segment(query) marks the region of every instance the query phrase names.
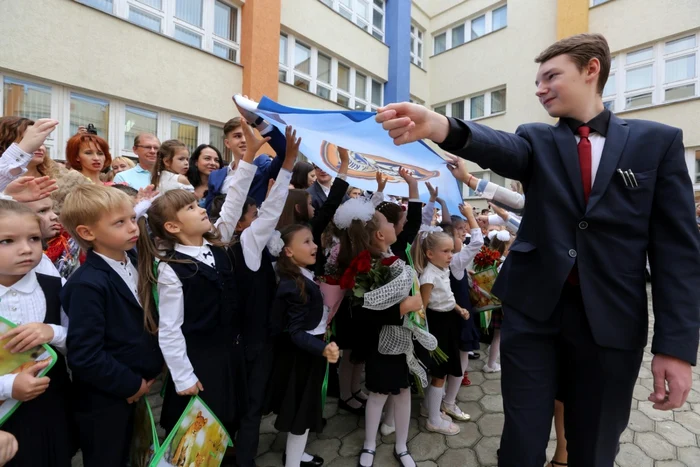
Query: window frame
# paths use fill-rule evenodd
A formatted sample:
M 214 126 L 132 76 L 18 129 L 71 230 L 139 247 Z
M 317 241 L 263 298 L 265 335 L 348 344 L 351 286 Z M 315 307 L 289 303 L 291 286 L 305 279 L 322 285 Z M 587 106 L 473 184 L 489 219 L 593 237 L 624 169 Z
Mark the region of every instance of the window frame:
M 210 126 L 223 128 L 225 122 L 217 122 L 179 113 L 156 108 L 144 103 L 122 100 L 92 92 L 51 83 L 45 81 L 11 73 L 0 72 L 0 116 L 4 116 L 4 105 L 5 99 L 4 84 L 6 78 L 16 81 L 51 89 L 51 95 L 50 118 L 64 122 L 70 122 L 70 98 L 72 93 L 91 98 L 103 100 L 109 104 L 108 121 L 108 136 L 107 140 L 113 158 L 120 156 L 135 158 L 131 145 L 125 141 L 126 107 L 130 107 L 155 113 L 157 117 L 156 136 L 162 141 L 170 139 L 172 118 L 177 118 L 196 121 L 198 125 L 197 144 L 205 143 L 210 144 Z M 57 160 L 65 160 L 65 147 L 70 136 L 70 124 L 60 125 L 46 140 L 46 145 L 51 158 Z M 217 147 L 224 154 L 227 149 Z
M 425 49 L 424 39 L 425 35 L 425 30 L 420 27 L 416 22 L 411 22 L 410 36 L 413 41 L 413 47 L 411 48 L 410 55 L 411 62 L 418 67 L 423 68 L 424 60 L 423 56 Z M 419 44 L 421 53 L 418 52 Z
M 199 49 L 231 62 L 240 64 L 240 45 L 242 13 L 240 3 L 230 0 L 202 0 L 202 26 L 198 27 L 176 17 L 176 0 L 161 0 L 161 10 L 136 0 L 113 0 L 113 12 L 108 12 L 92 4 L 90 0 L 74 0 L 76 2 L 123 19 L 136 26 L 155 33 L 163 35 L 188 46 L 198 48 L 175 37 L 176 27 L 180 27 L 191 33 L 199 35 L 201 39 L 201 45 Z M 215 35 L 215 24 L 216 2 L 221 3 L 236 11 L 235 30 L 235 41 Z M 136 9 L 161 20 L 159 32 L 149 28 L 133 22 L 129 18 L 129 12 L 132 8 Z M 215 44 L 228 48 L 232 52 L 234 60 L 223 57 L 215 51 Z
M 611 67 L 609 80 L 614 80 L 615 93 L 603 96 L 603 104 L 614 112 L 633 111 L 671 103 L 682 102 L 689 99 L 700 97 L 700 29 L 693 32 L 675 35 L 654 43 L 642 45 L 626 51 L 613 54 L 614 66 Z M 683 57 L 694 57 L 695 63 L 695 76 L 667 83 L 666 78 L 666 62 Z M 652 85 L 643 88 L 627 91 L 626 85 L 628 72 L 652 65 Z M 666 53 L 665 48 L 668 43 L 690 37 L 695 37 L 695 46 L 687 49 Z M 694 84 L 695 88 L 693 95 L 675 99 L 666 99 L 666 91 Z M 629 55 L 648 48 L 652 49 L 652 58 L 638 61 L 628 65 L 627 60 Z M 628 107 L 627 99 L 637 98 L 651 93 L 651 104 Z
M 507 112 L 507 86 L 500 86 L 486 91 L 478 92 L 471 94 L 463 98 L 440 103 L 432 106 L 432 110 L 448 117 L 453 117 L 452 112 L 454 104 L 462 103 L 463 107 L 464 117 L 456 116 L 465 120 L 475 121 L 486 118 L 502 115 Z M 504 111 L 492 112 L 492 97 L 494 92 L 505 91 L 506 98 L 504 102 Z M 484 103 L 484 115 L 476 117 L 472 117 L 472 99 L 483 97 Z M 440 112 L 444 107 L 444 113 Z
M 508 28 L 508 23 L 507 2 L 503 2 L 490 7 L 489 10 L 479 12 L 446 28 L 437 31 L 432 33 L 433 47 L 433 56 L 450 50 L 493 33 Z M 493 29 L 493 12 L 506 7 L 506 21 L 504 25 L 497 29 Z M 472 22 L 482 18 L 484 19 L 484 33 L 476 37 L 472 37 Z M 464 42 L 457 44 L 453 44 L 453 30 L 464 27 Z M 438 52 L 436 46 L 436 38 L 443 34 L 445 34 L 445 49 Z
M 386 0 L 320 0 L 324 4 L 346 19 L 352 22 L 358 27 L 382 42 L 384 42 L 385 37 L 386 19 Z M 374 14 L 376 12 L 382 15 L 382 24 L 380 28 L 374 26 Z M 364 18 L 358 13 L 360 9 L 358 5 L 366 4 L 369 18 Z M 351 2 L 350 9 L 343 2 Z M 382 2 L 381 6 L 376 4 L 377 1 Z
M 382 89 L 380 99 L 383 105 L 384 89 L 384 83 L 376 77 L 364 70 L 359 69 L 347 61 L 340 60 L 332 54 L 304 40 L 297 40 L 295 36 L 283 30 L 279 35 L 287 38 L 286 50 L 287 64 L 278 63 L 279 72 L 286 72 L 286 79 L 278 81 L 293 86 L 302 91 L 311 93 L 320 98 L 337 104 L 349 110 L 372 111 L 379 107 L 373 103 L 372 82 L 380 83 Z M 295 61 L 294 57 L 297 42 L 311 49 L 310 62 L 310 74 L 306 75 L 294 69 L 292 65 Z M 318 54 L 330 59 L 330 83 L 318 79 Z M 349 70 L 348 90 L 338 88 L 338 72 L 339 66 L 346 66 Z M 356 79 L 357 73 L 365 77 L 365 98 L 356 95 Z M 293 78 L 296 73 L 310 82 L 308 90 L 295 86 Z M 322 97 L 317 92 L 319 87 L 330 91 L 329 98 Z M 338 96 L 348 99 L 348 106 L 338 102 Z M 356 109 L 356 105 L 363 105 L 365 109 Z

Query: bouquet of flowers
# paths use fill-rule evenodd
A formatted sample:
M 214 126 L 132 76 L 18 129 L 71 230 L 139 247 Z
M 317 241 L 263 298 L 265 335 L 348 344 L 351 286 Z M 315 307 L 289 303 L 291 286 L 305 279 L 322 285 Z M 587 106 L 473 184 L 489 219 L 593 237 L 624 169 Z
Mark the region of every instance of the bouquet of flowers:
M 470 297 L 474 306 L 474 311 L 480 313 L 481 328 L 488 329 L 491 319 L 491 311 L 501 307 L 501 301 L 490 293 L 498 275 L 498 267 L 501 262 L 501 254 L 497 251 L 483 246 L 474 259 L 474 268 L 475 272 L 472 276 L 472 287 L 470 287 Z
M 340 288 L 352 290 L 353 303 L 370 310 L 383 310 L 404 300 L 410 293 L 416 279 L 414 269 L 395 256 L 390 256 L 377 259 L 372 258 L 370 252 L 365 249 L 351 263 L 340 280 Z M 420 319 L 404 319 L 402 326 L 383 326 L 380 335 L 378 351 L 386 355 L 394 355 L 405 354 L 408 367 L 420 383 L 420 387 L 427 387 L 428 382 L 425 370 L 414 354 L 413 342 L 414 338 L 429 351 L 437 350 L 437 340 L 420 324 Z M 411 313 L 417 313 L 425 323 L 425 315 L 423 309 Z
M 326 248 L 324 252 L 327 258 L 324 268 L 324 275 L 319 277 L 319 286 L 323 296 L 325 306 L 329 307 L 329 323 L 337 312 L 342 301 L 345 296 L 345 291 L 340 287 L 337 266 L 337 258 L 340 246 L 339 242 L 334 237 L 334 242 L 331 247 Z

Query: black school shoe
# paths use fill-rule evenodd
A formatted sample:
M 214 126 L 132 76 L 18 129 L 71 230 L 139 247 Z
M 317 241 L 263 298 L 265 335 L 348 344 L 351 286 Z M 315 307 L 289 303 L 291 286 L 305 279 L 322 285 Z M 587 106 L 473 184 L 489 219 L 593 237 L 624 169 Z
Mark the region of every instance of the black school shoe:
M 323 465 L 324 463 L 324 459 L 318 456 L 314 455 L 313 454 L 313 459 L 310 461 L 301 461 L 300 464 L 301 467 L 319 467 Z M 282 463 L 286 465 L 286 453 L 283 453 Z

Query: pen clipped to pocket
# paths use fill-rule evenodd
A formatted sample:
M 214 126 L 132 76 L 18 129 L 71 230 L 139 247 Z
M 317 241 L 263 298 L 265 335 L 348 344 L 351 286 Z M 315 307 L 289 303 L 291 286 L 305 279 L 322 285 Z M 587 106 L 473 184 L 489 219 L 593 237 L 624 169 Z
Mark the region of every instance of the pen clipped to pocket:
M 624 171 L 618 167 L 617 171 L 624 183 L 626 187 L 639 187 L 635 174 L 630 170 L 626 170 Z

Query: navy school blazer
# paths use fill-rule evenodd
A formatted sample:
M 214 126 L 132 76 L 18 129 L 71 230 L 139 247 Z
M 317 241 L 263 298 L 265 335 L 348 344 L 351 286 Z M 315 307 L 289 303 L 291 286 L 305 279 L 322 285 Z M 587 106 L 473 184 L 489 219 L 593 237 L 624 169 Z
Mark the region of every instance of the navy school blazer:
M 162 371 L 164 362 L 158 343 L 157 336 L 148 333 L 144 327 L 143 309 L 121 277 L 97 254 L 89 249 L 85 263 L 68 279 L 61 293 L 62 305 L 70 320 L 67 338 L 68 364 L 71 370 L 76 391 L 77 410 L 83 411 L 108 406 L 129 398 L 139 390 L 142 378 L 148 380 L 153 379 Z

